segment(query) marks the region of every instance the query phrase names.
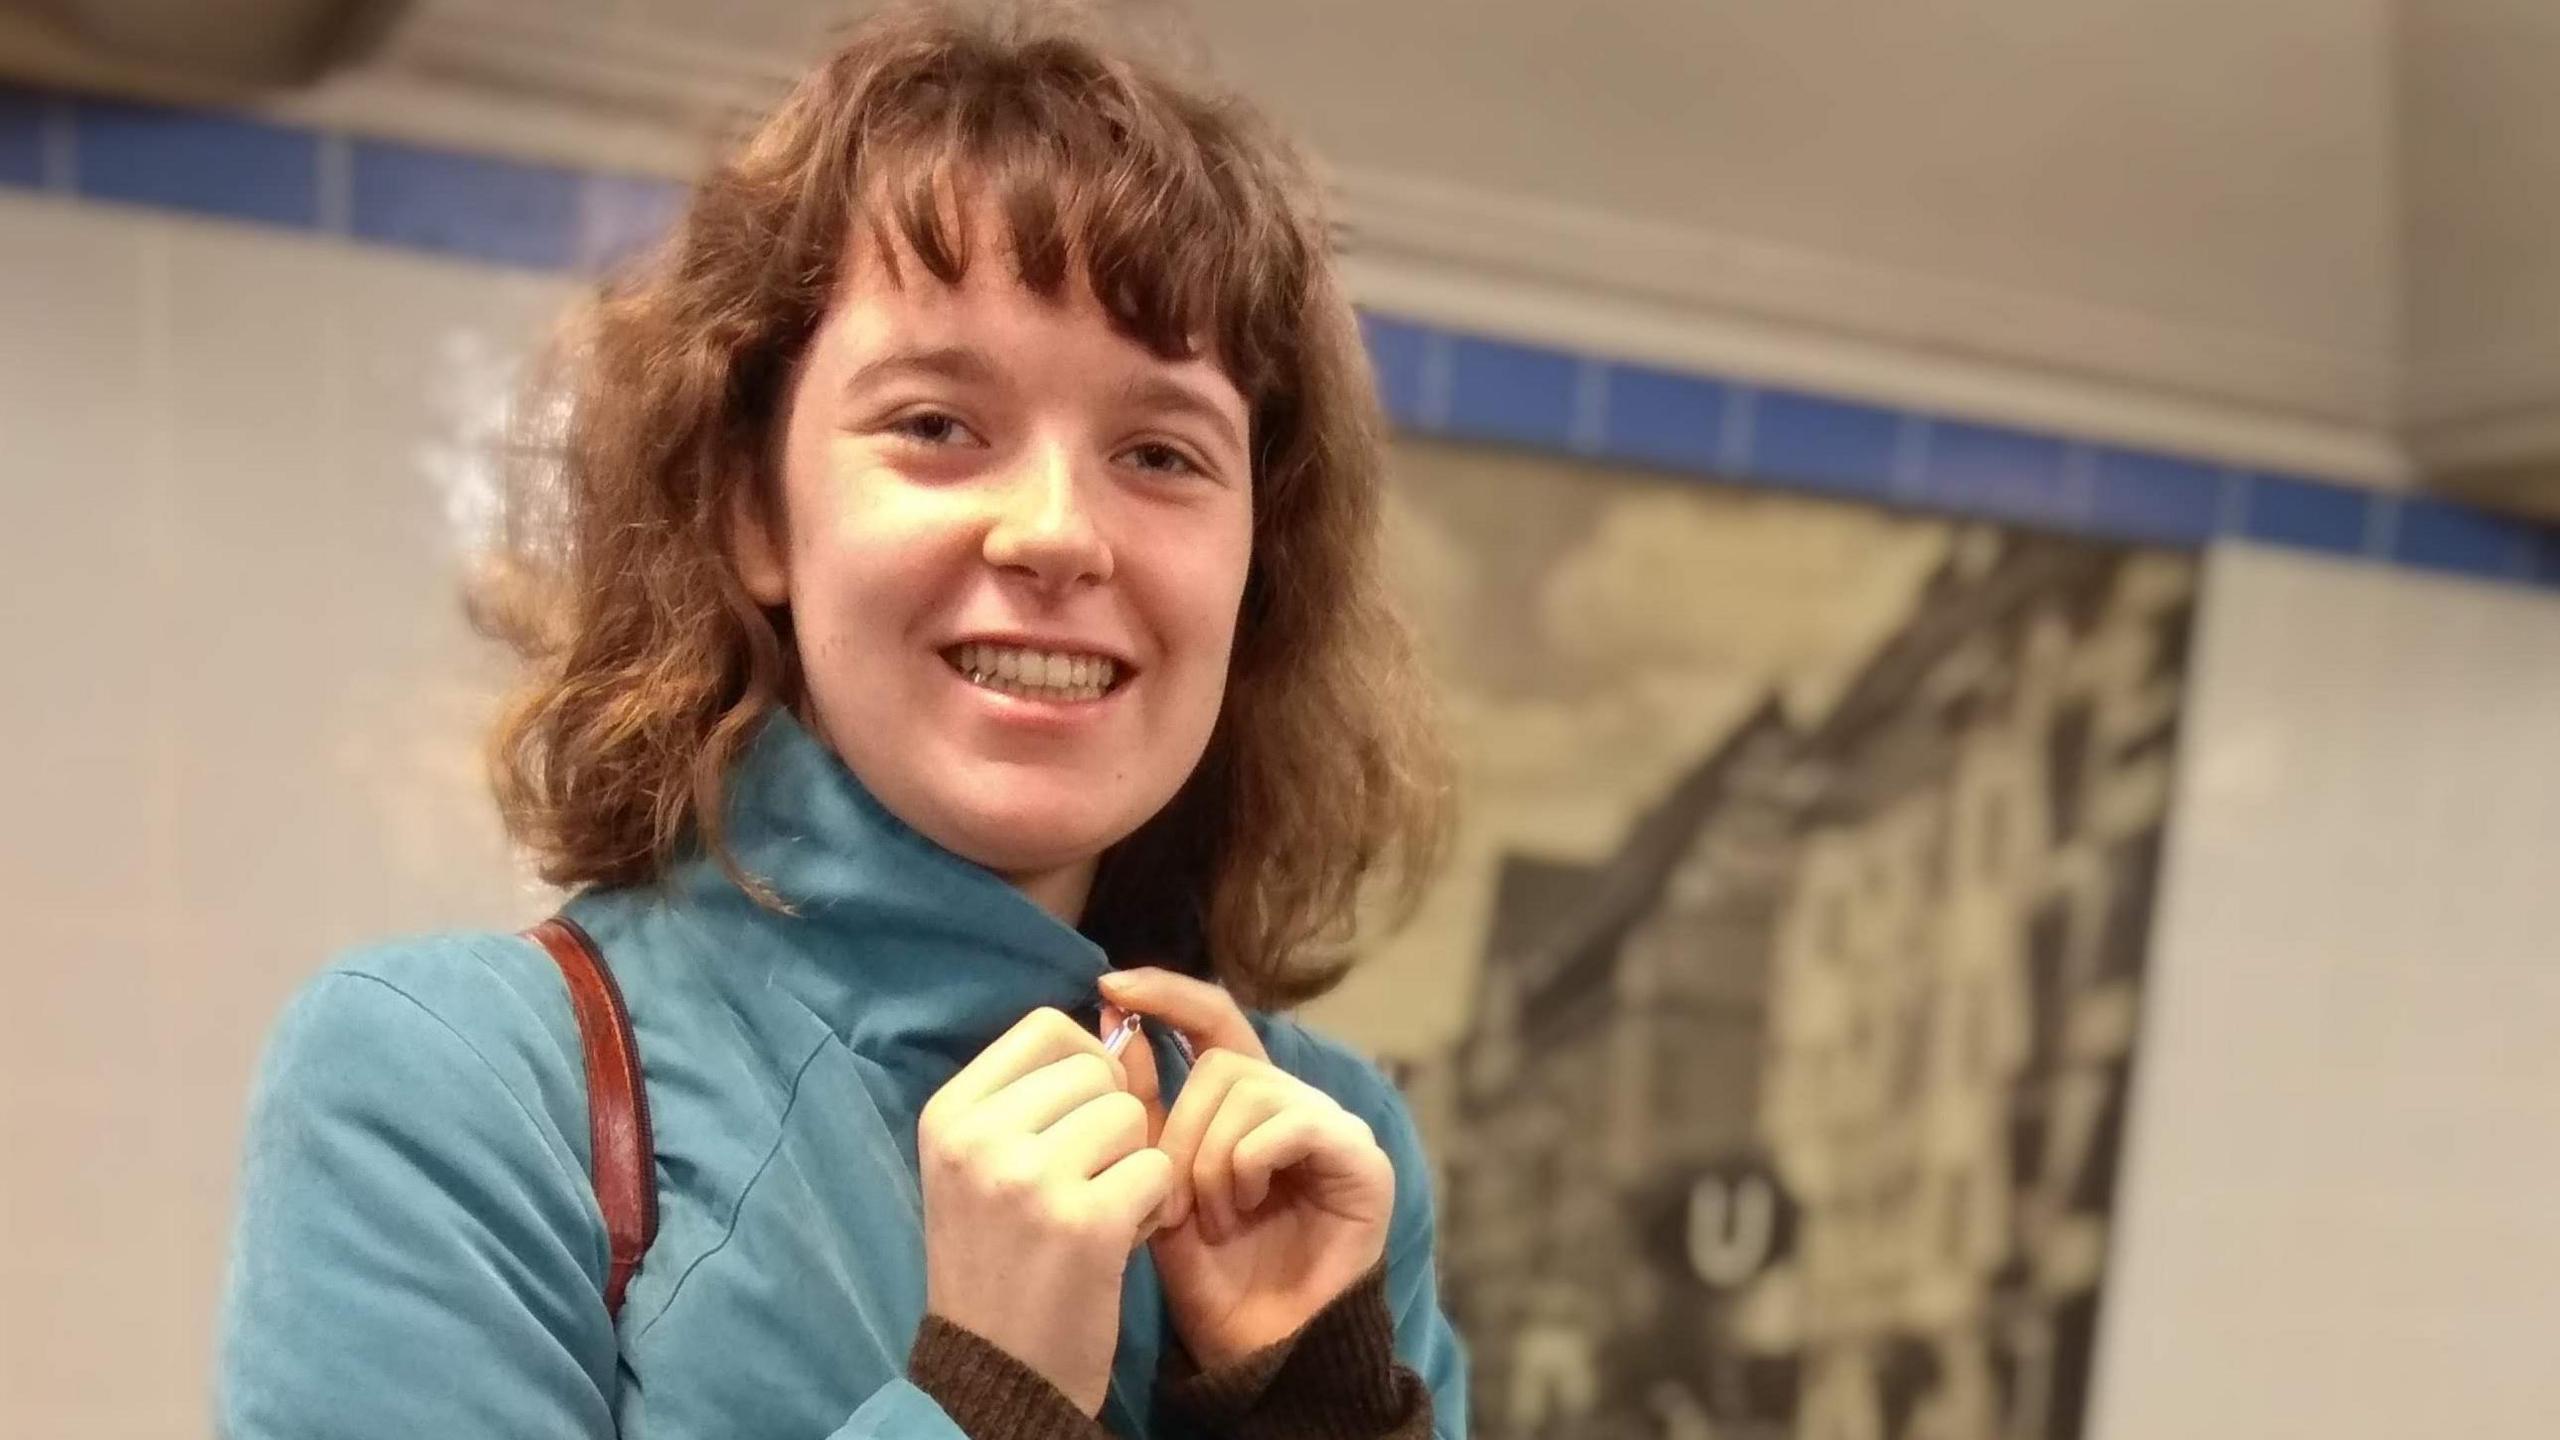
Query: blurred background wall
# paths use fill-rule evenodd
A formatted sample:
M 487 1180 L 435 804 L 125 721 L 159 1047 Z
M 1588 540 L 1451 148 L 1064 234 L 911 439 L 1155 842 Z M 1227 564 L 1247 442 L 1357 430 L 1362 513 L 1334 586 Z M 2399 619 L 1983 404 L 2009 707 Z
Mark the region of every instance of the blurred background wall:
M 1302 129 L 1329 168 L 1405 472 L 1529 468 L 1559 484 L 1717 487 L 2203 557 L 2093 1387 L 2070 1435 L 2544 1435 L 2560 1417 L 2560 1383 L 2532 1349 L 2560 1320 L 2560 1046 L 2560 762 L 2560 543 L 2539 524 L 2560 442 L 2560 15 L 2533 1 L 1801 0 L 1791 4 L 1215 3 L 1121 6 L 1222 67 Z M 198 1435 L 244 1082 L 275 1007 L 338 946 L 403 929 L 521 923 L 545 905 L 516 875 L 481 793 L 474 739 L 500 670 L 463 624 L 455 586 L 489 506 L 491 454 L 522 358 L 587 275 L 663 225 L 716 117 L 770 96 L 841 5 L 630 0 L 427 0 L 383 7 L 0 6 L 0 401 L 0 564 L 6 564 L 5 894 L 20 923 L 0 1041 L 7 1249 L 0 1307 L 0 1432 Z M 1494 887 L 1483 869 L 1446 887 L 1424 920 L 1477 940 L 1391 946 L 1317 1017 L 1393 1060 L 1421 1063 L 1459 1040 Z M 1711 731 L 1545 811 L 1550 848 L 1598 860 Z M 1792 624 L 1845 581 L 1779 572 L 1732 589 L 1755 623 Z M 1461 527 L 1448 553 L 1407 545 L 1419 593 L 1493 541 Z

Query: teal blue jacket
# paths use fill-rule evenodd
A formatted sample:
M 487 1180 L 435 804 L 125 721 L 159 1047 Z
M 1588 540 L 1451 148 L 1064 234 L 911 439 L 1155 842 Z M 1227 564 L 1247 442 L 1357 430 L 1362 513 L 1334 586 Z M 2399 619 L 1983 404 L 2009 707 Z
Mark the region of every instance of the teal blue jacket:
M 508 934 L 458 934 L 381 946 L 341 959 L 303 990 L 276 1026 L 254 1094 L 217 1366 L 217 1426 L 231 1440 L 643 1437 L 660 1440 L 964 1440 L 958 1427 L 903 1371 L 926 1301 L 915 1137 L 920 1106 L 961 1066 L 1033 1008 L 1092 1006 L 1105 955 L 993 874 L 935 846 L 887 812 L 804 727 L 780 717 L 764 729 L 731 776 L 730 838 L 738 860 L 796 907 L 798 919 L 760 908 L 707 859 L 684 863 L 659 887 L 588 894 L 567 908 L 598 942 L 625 993 L 642 1057 L 655 1132 L 660 1227 L 616 1325 L 601 1302 L 608 1246 L 590 1180 L 587 1100 L 576 1024 L 557 968 L 533 943 Z M 1253 1016 L 1274 1060 L 1370 1122 L 1398 1175 L 1387 1272 L 1398 1354 L 1432 1389 L 1438 1435 L 1464 1435 L 1465 1355 L 1436 1298 L 1433 1208 L 1425 1159 L 1398 1093 L 1353 1053 L 1285 1018 Z M 1150 1255 L 1140 1249 L 1127 1271 L 1114 1376 L 1100 1421 L 1127 1440 L 1180 1430 L 1150 1404 L 1171 1330 Z M 1180 1058 L 1158 1044 L 1169 1085 L 1179 1086 Z

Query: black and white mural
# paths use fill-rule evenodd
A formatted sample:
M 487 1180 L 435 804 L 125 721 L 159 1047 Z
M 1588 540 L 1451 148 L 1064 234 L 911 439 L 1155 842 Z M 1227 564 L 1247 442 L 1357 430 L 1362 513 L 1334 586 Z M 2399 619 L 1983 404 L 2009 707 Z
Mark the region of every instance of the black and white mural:
M 1454 447 L 1411 447 L 1399 476 L 1399 543 L 1448 692 L 1464 766 L 1465 838 L 1441 892 L 1332 1006 L 1397 1065 L 1440 1167 L 1446 1294 L 1475 1355 L 1475 1428 L 1498 1440 L 2070 1440 L 2082 1433 L 2196 581 L 2192 557 L 1784 496 L 1660 481 Z

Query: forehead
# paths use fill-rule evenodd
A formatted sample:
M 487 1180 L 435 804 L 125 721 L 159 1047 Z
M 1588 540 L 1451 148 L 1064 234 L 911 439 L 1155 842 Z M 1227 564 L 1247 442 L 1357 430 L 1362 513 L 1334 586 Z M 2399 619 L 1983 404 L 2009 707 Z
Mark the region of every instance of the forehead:
M 987 349 L 999 365 L 1065 349 L 1081 363 L 1106 365 L 1119 372 L 1154 370 L 1217 382 L 1216 388 L 1244 403 L 1234 379 L 1215 354 L 1212 336 L 1194 335 L 1188 355 L 1164 355 L 1114 318 L 1097 296 L 1085 265 L 1072 253 L 1057 284 L 1046 294 L 1028 282 L 1012 239 L 993 209 L 980 203 L 955 230 L 965 261 L 956 279 L 946 281 L 896 225 L 854 223 L 833 301 L 821 329 L 827 344 L 857 360 L 877 350 L 915 346 L 974 346 Z
M 1167 274 L 1130 274 L 1126 255 L 1108 264 L 1119 305 L 1106 305 L 1096 291 L 1096 260 L 1086 246 L 1068 195 L 1052 195 L 1029 216 L 1029 242 L 985 183 L 939 182 L 929 209 L 896 200 L 900 188 L 884 178 L 850 214 L 831 311 L 857 310 L 882 324 L 993 326 L 1042 320 L 1108 333 L 1133 347 L 1134 358 L 1174 367 L 1201 360 L 1234 383 L 1237 369 L 1220 355 L 1221 296 L 1188 289 L 1189 301 L 1166 305 L 1184 290 L 1164 284 Z

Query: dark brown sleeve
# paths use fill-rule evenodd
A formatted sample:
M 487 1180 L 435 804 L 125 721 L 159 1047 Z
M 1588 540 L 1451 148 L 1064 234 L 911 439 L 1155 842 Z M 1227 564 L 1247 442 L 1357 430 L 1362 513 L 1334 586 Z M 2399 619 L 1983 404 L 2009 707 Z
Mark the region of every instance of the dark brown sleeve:
M 971 1331 L 929 1314 L 921 1325 L 907 1361 L 910 1380 L 945 1410 L 970 1440 L 1109 1440 L 1109 1432 L 1048 1380 L 1004 1350 Z
M 1393 1321 L 1386 1300 L 1386 1272 L 1383 1263 L 1290 1337 L 1214 1370 L 1199 1371 L 1174 1347 L 1159 1378 L 1159 1400 L 1223 1440 L 1430 1440 L 1433 1418 L 1431 1394 L 1419 1376 L 1395 1357 Z

